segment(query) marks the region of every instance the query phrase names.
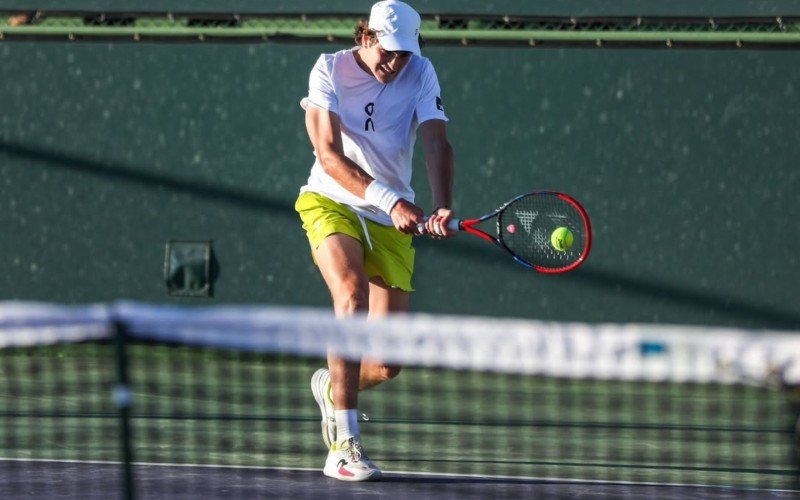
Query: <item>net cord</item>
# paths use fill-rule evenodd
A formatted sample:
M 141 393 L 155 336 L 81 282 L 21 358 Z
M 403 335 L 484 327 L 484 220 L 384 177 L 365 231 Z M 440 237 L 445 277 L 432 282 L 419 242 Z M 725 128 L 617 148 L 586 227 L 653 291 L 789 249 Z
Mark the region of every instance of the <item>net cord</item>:
M 218 306 L 205 308 L 157 305 L 123 301 L 106 306 L 100 305 L 71 307 L 14 302 L 0 304 L 0 348 L 103 339 L 111 339 L 119 323 L 132 339 L 324 358 L 330 350 L 354 360 L 368 355 L 393 364 L 573 378 L 691 382 L 762 385 L 800 385 L 800 333 L 715 327 L 650 324 L 600 324 L 562 323 L 517 319 L 434 315 L 418 313 L 375 320 L 359 317 L 338 321 L 328 309 L 263 306 Z

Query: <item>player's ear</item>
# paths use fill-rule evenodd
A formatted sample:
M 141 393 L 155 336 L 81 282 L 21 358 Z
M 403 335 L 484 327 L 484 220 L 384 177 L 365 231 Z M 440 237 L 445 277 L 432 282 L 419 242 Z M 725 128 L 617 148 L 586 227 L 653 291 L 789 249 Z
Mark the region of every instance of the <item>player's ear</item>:
M 365 32 L 362 36 L 362 46 L 366 48 L 367 48 L 371 47 L 377 43 L 377 37 L 374 36 L 367 32 Z

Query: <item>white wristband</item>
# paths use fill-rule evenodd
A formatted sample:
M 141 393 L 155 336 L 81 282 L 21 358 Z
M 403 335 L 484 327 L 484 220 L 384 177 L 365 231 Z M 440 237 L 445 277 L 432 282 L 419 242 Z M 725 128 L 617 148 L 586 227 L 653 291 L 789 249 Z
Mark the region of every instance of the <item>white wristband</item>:
M 364 198 L 368 202 L 373 205 L 378 207 L 387 214 L 390 214 L 394 206 L 401 198 L 398 193 L 385 184 L 375 179 L 366 189 Z

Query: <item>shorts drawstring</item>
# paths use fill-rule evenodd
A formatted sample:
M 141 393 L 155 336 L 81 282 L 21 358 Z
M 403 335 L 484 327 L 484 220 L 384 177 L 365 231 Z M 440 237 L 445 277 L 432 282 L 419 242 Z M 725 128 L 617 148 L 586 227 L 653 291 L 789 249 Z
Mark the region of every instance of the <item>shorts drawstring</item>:
M 360 222 L 364 232 L 367 244 L 370 250 L 373 250 L 373 245 L 372 245 L 368 229 L 366 223 L 364 219 L 360 214 L 356 214 L 357 217 L 359 221 Z

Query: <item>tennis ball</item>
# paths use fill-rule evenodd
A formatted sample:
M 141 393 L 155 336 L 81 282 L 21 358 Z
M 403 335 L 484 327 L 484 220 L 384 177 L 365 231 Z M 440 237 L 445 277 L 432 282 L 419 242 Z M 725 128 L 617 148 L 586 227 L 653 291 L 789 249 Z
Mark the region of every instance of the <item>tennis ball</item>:
M 572 245 L 574 241 L 574 235 L 567 227 L 557 227 L 551 235 L 551 243 L 554 248 L 559 251 L 566 252 Z

